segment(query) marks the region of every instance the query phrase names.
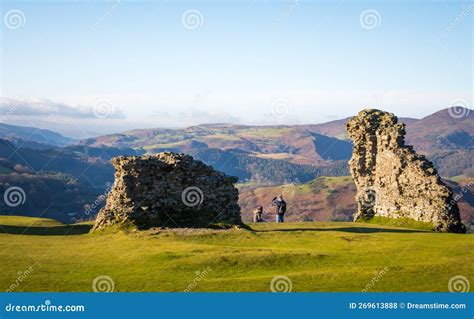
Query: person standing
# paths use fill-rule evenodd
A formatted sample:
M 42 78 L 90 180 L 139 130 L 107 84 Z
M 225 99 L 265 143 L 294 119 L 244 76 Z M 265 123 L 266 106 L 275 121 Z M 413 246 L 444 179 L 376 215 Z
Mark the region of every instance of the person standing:
M 256 222 L 262 222 L 263 220 L 262 221 L 263 208 L 264 207 L 260 206 L 253 211 L 254 216 L 253 221 Z
M 284 200 L 282 195 L 277 196 L 279 197 L 275 197 L 272 201 L 272 205 L 275 206 L 276 206 L 276 223 L 283 223 L 284 221 L 284 215 L 286 211 L 286 203 Z

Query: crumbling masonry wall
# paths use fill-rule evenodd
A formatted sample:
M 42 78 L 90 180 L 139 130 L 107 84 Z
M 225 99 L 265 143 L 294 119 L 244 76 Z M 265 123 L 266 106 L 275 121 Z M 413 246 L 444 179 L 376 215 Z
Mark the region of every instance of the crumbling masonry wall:
M 215 170 L 188 155 L 165 152 L 153 156 L 131 157 L 117 157 L 112 159 L 112 163 L 115 168 L 115 180 L 111 190 L 108 195 L 105 206 L 98 214 L 94 228 L 97 229 L 116 224 L 123 225 L 130 225 L 144 229 L 157 226 L 172 227 L 205 227 L 216 223 L 241 224 L 240 209 L 237 203 L 238 199 L 238 191 L 233 185 L 238 179 Z
M 465 228 L 461 221 L 458 207 L 452 196 L 452 190 L 443 183 L 432 163 L 423 156 L 415 153 L 412 146 L 405 145 L 405 125 L 398 122 L 398 118 L 391 113 L 373 109 L 362 110 L 357 116 L 349 120 L 346 125 L 349 136 L 353 143 L 353 150 L 352 157 L 349 162 L 350 170 L 357 187 L 357 192 L 356 196 L 357 208 L 355 219 L 379 216 L 394 218 L 406 217 L 419 221 L 432 223 L 435 230 L 451 232 L 465 232 Z

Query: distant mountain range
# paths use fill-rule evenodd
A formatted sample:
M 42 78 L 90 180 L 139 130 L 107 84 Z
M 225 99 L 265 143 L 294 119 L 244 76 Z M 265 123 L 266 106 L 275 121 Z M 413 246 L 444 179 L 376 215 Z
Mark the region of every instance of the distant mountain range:
M 142 150 L 149 153 L 159 152 L 165 150 L 186 150 L 199 148 L 218 149 L 224 151 L 238 150 L 254 157 L 259 158 L 283 160 L 292 163 L 314 165 L 324 165 L 335 160 L 347 159 L 352 151 L 350 142 L 333 137 L 320 134 L 301 126 L 249 126 L 226 124 L 209 124 L 180 129 L 153 129 L 128 131 L 120 134 L 113 134 L 89 139 L 79 142 L 79 144 L 94 147 L 127 147 Z
M 79 145 L 98 147 L 132 148 L 139 152 L 151 153 L 168 150 L 192 153 L 205 162 L 219 166 L 219 161 L 214 161 L 210 158 L 231 156 L 237 154 L 254 159 L 277 160 L 299 165 L 305 165 L 329 168 L 339 161 L 347 161 L 351 155 L 351 144 L 344 129 L 348 118 L 321 124 L 285 126 L 250 126 L 226 124 L 199 125 L 183 129 L 154 129 L 126 131 L 120 134 L 112 134 L 80 141 Z M 448 108 L 421 119 L 403 118 L 399 119 L 407 125 L 407 143 L 413 145 L 416 150 L 435 162 L 442 176 L 447 177 L 461 175 L 474 176 L 473 161 L 474 141 L 474 111 L 466 109 L 453 115 Z M 285 181 L 293 181 L 294 176 L 289 176 Z M 333 175 L 344 173 L 338 169 Z M 259 179 L 255 174 L 251 179 Z M 210 156 L 215 152 L 220 154 Z M 463 116 L 457 117 L 460 112 Z M 296 177 L 302 180 L 303 176 Z
M 83 206 L 103 193 L 109 183 L 113 181 L 113 169 L 109 161 L 112 157 L 120 155 L 137 155 L 167 151 L 185 152 L 230 175 L 238 176 L 242 188 L 251 192 L 257 188 L 276 187 L 280 185 L 312 183 L 316 178 L 326 176 L 349 176 L 347 162 L 351 155 L 351 143 L 347 138 L 345 130 L 346 119 L 321 124 L 305 125 L 252 126 L 227 124 L 206 124 L 180 129 L 140 129 L 76 141 L 49 130 L 0 124 L 0 191 L 4 191 L 8 185 L 21 184 L 38 197 L 35 203 L 13 209 L 7 207 L 3 210 L 35 215 L 44 212 L 57 211 L 57 207 L 67 207 L 61 204 L 61 197 L 55 199 L 56 206 L 47 206 L 47 201 L 41 201 L 43 191 L 52 192 L 51 188 L 38 186 L 47 183 L 54 186 L 55 193 L 69 190 L 68 204 L 75 200 L 77 205 L 69 205 L 68 215 L 80 220 L 91 216 L 84 214 Z M 401 118 L 407 125 L 407 142 L 434 162 L 443 178 L 474 178 L 474 111 L 466 109 L 453 115 L 450 110 L 444 109 L 422 119 Z M 335 206 L 329 203 L 339 201 L 332 196 L 324 207 Z M 338 215 L 346 215 L 351 206 L 348 201 L 344 212 Z M 241 198 L 257 198 L 248 193 Z M 246 202 L 240 202 L 243 207 L 249 207 Z M 313 214 L 307 218 L 318 218 Z M 70 217 L 61 219 L 67 222 Z

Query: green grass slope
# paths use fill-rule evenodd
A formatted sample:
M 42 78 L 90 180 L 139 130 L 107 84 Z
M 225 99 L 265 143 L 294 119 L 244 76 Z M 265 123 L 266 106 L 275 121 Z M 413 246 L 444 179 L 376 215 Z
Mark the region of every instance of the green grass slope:
M 102 232 L 88 233 L 91 223 L 68 226 L 45 220 L 6 216 L 0 216 L 0 257 L 2 261 L 2 270 L 0 274 L 0 289 L 6 290 L 14 284 L 14 291 L 92 291 L 92 283 L 97 276 L 106 275 L 113 279 L 116 291 L 184 291 L 192 284 L 192 291 L 270 291 L 270 281 L 276 276 L 287 276 L 292 282 L 292 291 L 360 291 L 372 284 L 370 291 L 448 291 L 448 280 L 455 275 L 462 275 L 474 282 L 474 235 L 445 234 L 409 229 L 360 223 L 290 223 L 277 225 L 273 223 L 249 224 L 252 230 L 241 229 L 221 230 L 200 229 L 152 230 L 139 232 L 110 230 Z
M 356 222 L 361 223 L 365 223 L 381 225 L 385 225 L 405 228 L 425 230 L 430 231 L 434 229 L 434 225 L 431 223 L 418 221 L 408 218 L 396 218 L 398 219 L 384 217 L 380 216 L 376 216 L 366 219 L 360 219 Z

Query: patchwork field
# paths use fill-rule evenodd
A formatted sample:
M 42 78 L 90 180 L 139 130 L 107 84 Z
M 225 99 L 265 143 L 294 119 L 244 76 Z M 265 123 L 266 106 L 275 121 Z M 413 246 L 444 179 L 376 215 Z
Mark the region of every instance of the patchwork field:
M 449 279 L 460 274 L 474 282 L 474 235 L 443 234 L 411 229 L 360 223 L 333 222 L 329 223 L 314 222 L 277 224 L 271 223 L 249 224 L 249 229 L 216 230 L 210 229 L 181 229 L 177 230 L 155 229 L 140 232 L 117 230 L 89 233 L 91 224 L 64 225 L 53 220 L 11 216 L 0 216 L 0 257 L 2 261 L 0 276 L 0 289 L 15 291 L 92 291 L 94 279 L 109 276 L 115 291 L 270 291 L 271 280 L 277 276 L 287 276 L 286 287 L 291 286 L 293 292 L 312 291 L 428 291 L 448 291 Z

